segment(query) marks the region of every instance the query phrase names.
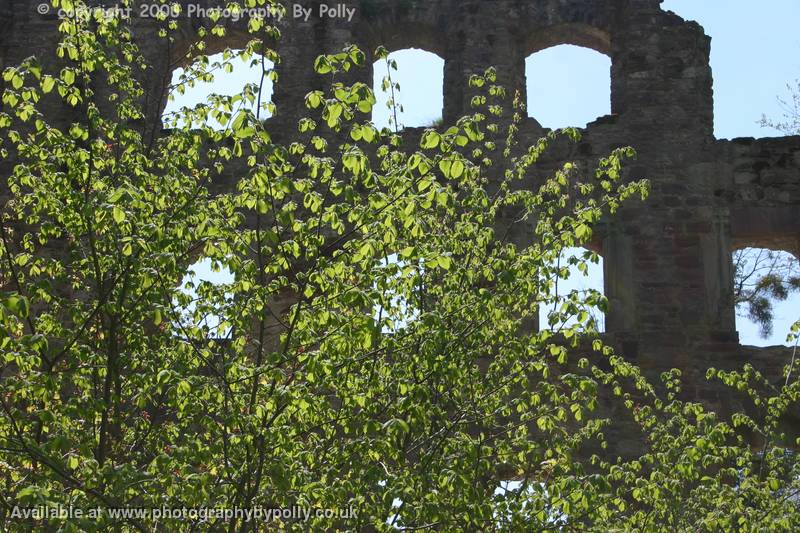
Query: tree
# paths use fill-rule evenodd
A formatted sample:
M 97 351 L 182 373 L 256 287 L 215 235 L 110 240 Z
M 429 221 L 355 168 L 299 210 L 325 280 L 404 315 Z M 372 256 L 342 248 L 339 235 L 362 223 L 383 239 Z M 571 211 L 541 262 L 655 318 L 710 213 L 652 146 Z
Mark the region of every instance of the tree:
M 769 127 L 782 132 L 787 135 L 793 135 L 800 134 L 800 80 L 796 80 L 797 87 L 793 87 L 789 84 L 786 86 L 789 93 L 788 99 L 778 98 L 784 113 L 783 121 L 778 122 L 763 115 L 760 122 L 763 127 Z
M 800 292 L 800 265 L 796 258 L 787 253 L 774 252 L 770 250 L 745 248 L 736 251 L 733 256 L 735 279 L 734 301 L 737 306 L 742 306 L 746 311 L 746 316 L 760 327 L 760 333 L 763 338 L 767 338 L 773 333 L 774 316 L 773 307 L 775 301 L 784 301 L 794 292 Z
M 766 521 L 774 528 L 797 528 L 798 464 L 779 437 L 778 420 L 800 397 L 796 371 L 768 400 L 756 392 L 761 377 L 749 367 L 738 373 L 710 373 L 764 403 L 764 416 L 733 419 L 768 437 L 765 455 L 753 454 L 731 424 L 678 397 L 679 372 L 665 374 L 666 393 L 657 392 L 631 364 L 603 343 L 592 328 L 591 311 L 606 305 L 599 293 L 552 295 L 554 282 L 567 271 L 557 263 L 561 250 L 590 240 L 596 222 L 647 191 L 646 183 L 624 180 L 623 162 L 633 151 L 625 147 L 608 154 L 588 176 L 568 161 L 537 189 L 519 186 L 550 143 L 578 136 L 572 129 L 550 135 L 529 148 L 515 145 L 516 122 L 503 123 L 504 92 L 491 69 L 471 80 L 476 111 L 442 133 L 427 129 L 418 148 L 392 132 L 379 132 L 365 119 L 376 99 L 368 86 L 338 81 L 367 58 L 356 46 L 318 59 L 315 70 L 333 80 L 329 91 L 305 96 L 311 117 L 300 121 L 296 140 L 287 146 L 274 143 L 261 119 L 244 104 L 258 99 L 259 87 L 180 112 L 170 131 L 152 143 L 143 143 L 139 54 L 125 20 L 98 15 L 84 19 L 61 0 L 70 17 L 61 24 L 64 67 L 58 74 L 43 72 L 35 57 L 5 70 L 1 122 L 4 157 L 13 162 L 2 218 L 0 340 L 3 355 L 0 436 L 2 529 L 239 531 L 259 528 L 241 509 L 318 509 L 305 519 L 261 515 L 283 530 L 489 529 L 653 529 L 656 525 L 707 530 L 754 527 Z M 643 454 L 631 460 L 589 455 L 605 446 L 609 414 L 597 408 L 601 395 L 617 403 L 641 427 Z M 199 288 L 193 309 L 179 286 L 185 268 L 200 255 L 234 272 L 233 283 Z M 248 169 L 234 191 L 213 196 L 208 189 L 217 172 L 243 164 Z M 536 239 L 527 247 L 505 241 L 507 214 L 515 221 L 535 221 Z M 38 103 L 48 94 L 74 110 L 76 121 L 59 128 Z M 31 508 L 58 505 L 101 510 L 99 516 L 36 515 Z M 237 55 L 248 59 L 267 51 L 259 21 L 250 24 L 255 40 Z M 527 329 L 539 306 L 550 309 L 551 332 Z M 109 87 L 117 106 L 103 114 L 95 87 Z M 209 69 L 198 48 L 188 78 Z M 518 486 L 498 493 L 502 480 L 518 479 Z M 209 116 L 226 126 L 221 132 L 207 126 Z M 143 510 L 119 516 L 113 509 Z

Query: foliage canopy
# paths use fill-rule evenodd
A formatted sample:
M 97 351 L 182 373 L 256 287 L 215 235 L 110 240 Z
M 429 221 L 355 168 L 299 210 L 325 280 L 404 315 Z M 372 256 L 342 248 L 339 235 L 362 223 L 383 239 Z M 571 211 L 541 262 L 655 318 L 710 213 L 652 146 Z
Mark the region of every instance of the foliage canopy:
M 60 72 L 46 72 L 35 57 L 5 70 L 1 124 L 3 157 L 11 163 L 0 227 L 2 410 L 0 417 L 0 521 L 6 531 L 24 531 L 32 526 L 66 531 L 239 530 L 255 527 L 243 520 L 196 522 L 154 516 L 24 519 L 13 513 L 39 505 L 114 508 L 277 508 L 354 509 L 354 513 L 279 522 L 284 529 L 602 530 L 655 529 L 798 529 L 799 465 L 780 431 L 780 419 L 799 399 L 798 371 L 787 368 L 785 383 L 764 396 L 757 372 L 709 372 L 709 376 L 751 394 L 760 416 L 736 415 L 731 422 L 679 398 L 680 372 L 669 372 L 658 389 L 598 337 L 591 316 L 607 302 L 594 292 L 553 296 L 552 287 L 568 270 L 558 259 L 563 249 L 588 242 L 598 221 L 647 191 L 647 182 L 623 180 L 622 166 L 632 149 L 616 149 L 587 176 L 569 162 L 533 191 L 519 186 L 551 143 L 579 133 L 564 129 L 527 148 L 515 143 L 519 112 L 507 121 L 505 92 L 491 69 L 472 79 L 475 111 L 447 129 L 427 129 L 416 147 L 401 133 L 377 130 L 367 119 L 376 98 L 367 85 L 343 83 L 342 73 L 363 65 L 367 56 L 356 47 L 318 58 L 315 69 L 332 81 L 328 91 L 307 94 L 308 114 L 290 145 L 276 144 L 261 117 L 258 85 L 179 113 L 166 133 L 150 142 L 142 125 L 144 89 L 136 76 L 145 66 L 126 20 L 105 16 L 77 17 L 74 2 L 60 0 L 71 15 L 61 22 Z M 640 457 L 605 457 L 610 413 L 603 400 L 635 423 L 642 435 Z M 193 297 L 179 289 L 186 267 L 202 256 L 232 271 L 235 281 L 224 285 L 202 284 Z M 277 30 L 255 20 L 251 45 L 230 55 L 258 61 L 257 53 L 278 59 L 263 38 Z M 202 54 L 203 30 L 185 79 L 213 74 Z M 508 242 L 508 222 L 531 225 L 534 237 L 527 246 Z M 748 428 L 765 439 L 764 453 L 754 453 L 733 426 Z M 74 118 L 62 125 L 40 104 L 57 100 Z M 538 308 L 548 308 L 551 331 L 530 331 Z M 239 179 L 219 195 L 217 182 L 233 172 Z M 163 38 L 170 38 L 175 21 L 164 20 Z M 569 260 L 583 266 L 593 253 Z M 224 35 L 223 24 L 207 33 Z

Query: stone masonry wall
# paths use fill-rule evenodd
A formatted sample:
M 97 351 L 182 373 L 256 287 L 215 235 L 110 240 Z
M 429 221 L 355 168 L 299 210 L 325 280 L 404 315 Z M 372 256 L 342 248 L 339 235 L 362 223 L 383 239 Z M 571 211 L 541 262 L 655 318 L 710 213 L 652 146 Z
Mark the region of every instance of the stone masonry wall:
M 800 255 L 800 137 L 720 141 L 714 138 L 712 74 L 709 64 L 710 40 L 699 25 L 662 10 L 659 0 L 333 0 L 356 10 L 353 20 L 318 17 L 321 0 L 300 2 L 315 11 L 307 21 L 287 17 L 280 24 L 283 37 L 277 46 L 282 58 L 274 98 L 278 111 L 268 127 L 279 136 L 290 135 L 304 110 L 303 97 L 322 82 L 310 67 L 317 56 L 354 42 L 367 52 L 382 44 L 393 50 L 415 47 L 433 52 L 444 59 L 444 123 L 469 111 L 468 78 L 490 66 L 497 67 L 500 83 L 525 95 L 525 57 L 557 44 L 575 44 L 606 54 L 611 58 L 611 114 L 588 125 L 579 144 L 559 146 L 543 162 L 544 168 L 568 157 L 589 168 L 614 147 L 632 145 L 639 155 L 628 170 L 632 178 L 647 177 L 653 185 L 648 202 L 630 204 L 602 229 L 595 244 L 604 257 L 605 291 L 611 305 L 606 321 L 608 338 L 651 373 L 678 366 L 689 378 L 688 394 L 718 407 L 725 401 L 701 384 L 708 366 L 731 367 L 751 360 L 775 377 L 787 359 L 773 349 L 768 357 L 757 348 L 740 346 L 735 326 L 731 252 L 743 246 L 777 247 Z M 35 53 L 52 66 L 57 20 L 54 15 L 42 16 L 35 12 L 35 1 L 0 0 L 0 68 Z M 152 20 L 136 20 L 134 31 L 153 67 L 143 77 L 151 94 L 163 96 L 149 100 L 147 129 L 158 135 L 166 85 L 198 27 L 208 21 L 183 19 L 180 32 L 184 41 L 170 45 L 155 37 Z M 212 44 L 209 54 L 247 41 L 240 25 L 232 24 L 229 37 Z M 522 144 L 533 143 L 544 131 L 535 119 L 528 119 L 522 129 Z M 530 228 L 515 228 L 518 242 L 531 237 Z M 373 73 L 369 67 L 357 75 L 371 85 Z M 215 4 L 208 0 L 190 0 L 203 5 Z M 59 110 L 65 121 L 70 113 Z

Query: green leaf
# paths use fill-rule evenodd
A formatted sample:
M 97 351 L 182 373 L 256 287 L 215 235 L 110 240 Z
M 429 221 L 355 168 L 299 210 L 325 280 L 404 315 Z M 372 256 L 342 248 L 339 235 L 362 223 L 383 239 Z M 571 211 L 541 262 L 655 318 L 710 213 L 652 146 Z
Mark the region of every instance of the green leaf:
M 45 75 L 41 82 L 41 86 L 43 93 L 47 93 L 51 92 L 55 84 L 55 78 L 49 75 Z
M 241 139 L 245 138 L 249 138 L 255 135 L 256 131 L 254 127 L 249 126 L 249 127 L 238 129 L 234 132 L 236 137 Z
M 452 178 L 452 170 L 453 164 L 452 160 L 448 159 L 442 159 L 439 163 L 439 168 L 447 179 Z
M 115 205 L 112 210 L 112 215 L 114 220 L 117 224 L 121 224 L 126 219 L 126 215 L 124 210 L 120 207 Z
M 75 74 L 73 70 L 68 68 L 62 70 L 61 76 L 62 80 L 65 84 L 69 86 L 74 84 L 75 78 Z
M 465 168 L 464 164 L 459 160 L 455 160 L 452 164 L 450 171 L 450 178 L 457 179 L 463 175 Z
M 322 95 L 319 91 L 315 91 L 309 93 L 306 97 L 306 104 L 308 108 L 314 109 L 318 108 L 322 103 Z
M 189 394 L 191 390 L 191 387 L 188 381 L 184 380 L 182 380 L 178 383 L 177 387 L 177 391 L 179 395 L 184 396 Z
M 332 65 L 330 61 L 327 56 L 321 55 L 316 59 L 314 67 L 318 74 L 328 74 L 334 70 Z
M 6 297 L 5 301 L 3 302 L 5 307 L 13 314 L 21 318 L 28 318 L 30 310 L 29 302 L 27 298 L 17 294 L 13 294 Z
M 421 140 L 420 146 L 424 149 L 429 149 L 436 148 L 440 143 L 441 136 L 437 132 L 429 130 L 430 131 L 426 131 Z

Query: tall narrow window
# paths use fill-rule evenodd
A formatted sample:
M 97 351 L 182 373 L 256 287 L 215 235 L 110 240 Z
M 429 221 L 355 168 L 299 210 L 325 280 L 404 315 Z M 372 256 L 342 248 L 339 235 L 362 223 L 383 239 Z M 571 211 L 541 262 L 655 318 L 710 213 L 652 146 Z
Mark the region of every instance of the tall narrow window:
M 435 54 L 417 49 L 406 49 L 393 52 L 389 55 L 389 66 L 385 60 L 376 61 L 374 65 L 374 90 L 378 101 L 373 111 L 373 121 L 378 128 L 401 129 L 405 127 L 421 127 L 437 125 L 441 120 L 443 109 L 443 92 L 444 60 Z
M 598 332 L 605 332 L 605 315 L 594 300 L 604 295 L 603 259 L 595 253 L 583 248 L 565 248 L 560 255 L 557 266 L 559 270 L 566 271 L 566 277 L 551 278 L 552 288 L 549 301 L 539 308 L 539 324 L 540 330 L 548 329 L 557 331 L 562 328 L 572 326 L 581 318 L 594 325 Z M 574 306 L 575 300 L 587 303 Z
M 180 314 L 179 323 L 174 325 L 178 336 L 188 336 L 188 332 L 193 328 L 198 328 L 203 332 L 202 337 L 209 338 L 226 338 L 230 333 L 230 326 L 226 323 L 224 309 L 230 297 L 225 291 L 225 286 L 233 282 L 234 278 L 233 274 L 226 268 L 209 259 L 202 259 L 189 268 L 181 283 L 180 294 L 177 298 L 176 305 Z
M 571 45 L 559 45 L 537 52 L 526 59 L 527 94 L 528 114 L 539 121 L 542 126 L 553 129 L 565 127 L 583 127 L 599 117 L 610 113 L 610 74 L 611 62 L 608 56 L 587 48 Z

